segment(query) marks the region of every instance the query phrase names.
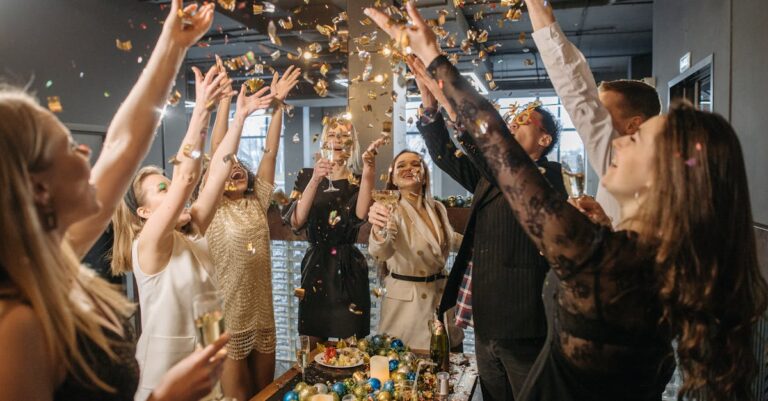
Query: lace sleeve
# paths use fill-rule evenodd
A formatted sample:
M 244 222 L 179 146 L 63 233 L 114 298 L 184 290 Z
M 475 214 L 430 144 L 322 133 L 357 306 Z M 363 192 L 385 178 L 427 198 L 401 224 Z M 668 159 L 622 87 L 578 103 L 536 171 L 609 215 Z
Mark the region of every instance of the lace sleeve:
M 430 64 L 429 71 L 441 85 L 447 97 L 457 112 L 459 122 L 470 135 L 465 136 L 465 141 L 472 141 L 482 151 L 486 161 L 517 219 L 530 237 L 548 260 L 551 266 L 560 277 L 564 279 L 578 272 L 583 265 L 593 254 L 596 248 L 603 240 L 602 229 L 569 204 L 562 196 L 547 183 L 535 164 L 511 135 L 503 120 L 491 103 L 477 93 L 444 56 L 440 56 Z

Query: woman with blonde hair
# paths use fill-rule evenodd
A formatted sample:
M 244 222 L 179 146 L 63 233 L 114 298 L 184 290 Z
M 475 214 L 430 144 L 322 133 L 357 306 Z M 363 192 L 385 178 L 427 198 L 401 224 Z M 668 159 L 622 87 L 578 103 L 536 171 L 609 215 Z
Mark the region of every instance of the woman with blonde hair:
M 274 380 L 275 366 L 276 331 L 274 318 L 271 269 L 270 237 L 267 214 L 274 185 L 275 169 L 283 124 L 283 102 L 292 88 L 297 84 L 302 70 L 290 66 L 281 77 L 276 72 L 271 83 L 271 91 L 274 95 L 275 103 L 267 133 L 264 152 L 257 171 L 253 171 L 243 162 L 236 162 L 228 178 L 221 202 L 206 234 L 212 260 L 214 264 L 214 278 L 223 302 L 224 319 L 231 339 L 227 347 L 227 355 L 222 376 L 222 387 L 224 394 L 239 400 L 248 400 Z M 216 152 L 227 130 L 230 107 L 230 100 L 226 97 L 220 103 L 214 125 L 211 143 L 212 152 Z
M 329 119 L 324 128 L 321 144 L 324 157 L 318 158 L 314 169 L 303 169 L 298 175 L 284 219 L 296 232 L 306 229 L 310 245 L 302 261 L 301 287 L 297 290 L 300 299 L 298 330 L 300 334 L 314 337 L 314 341 L 330 337 L 343 338 L 355 335 L 361 337 L 368 335 L 370 328 L 370 298 L 368 280 L 368 266 L 364 256 L 355 246 L 360 226 L 365 223 L 371 200 L 375 171 L 374 160 L 377 148 L 385 142 L 380 139 L 373 142 L 363 155 L 364 163 L 362 176 L 356 175 L 358 141 L 354 127 L 348 119 L 340 116 Z
M 211 27 L 214 6 L 190 6 L 182 10 L 181 0 L 176 0 L 145 70 L 110 124 L 102 153 L 91 172 L 88 147 L 76 143 L 67 129 L 52 113 L 42 107 L 30 96 L 18 90 L 0 89 L 0 176 L 3 193 L 0 199 L 0 350 L 0 400 L 131 400 L 137 387 L 138 379 L 131 326 L 126 321 L 134 310 L 127 300 L 105 282 L 80 265 L 79 260 L 106 227 L 134 172 L 147 153 L 160 117 L 156 110 L 164 105 L 175 76 L 187 50 Z M 228 340 L 225 336 L 215 344 L 181 362 L 173 368 L 151 396 L 152 400 L 195 400 L 211 390 L 211 382 L 220 372 L 223 354 L 216 353 Z M 194 13 L 184 24 L 177 13 Z
M 454 231 L 448 219 L 446 208 L 431 197 L 429 172 L 422 157 L 416 152 L 405 150 L 396 155 L 389 169 L 386 189 L 400 191 L 400 199 L 393 210 L 377 202 L 372 205 L 369 212 L 369 220 L 373 226 L 369 238 L 369 252 L 377 261 L 386 263 L 387 276 L 384 280 L 379 327 L 378 332 L 392 334 L 401 339 L 413 349 L 429 350 L 431 335 L 427 323 L 433 316 L 442 295 L 446 279 L 445 266 L 449 253 L 459 247 L 463 236 Z M 452 324 L 453 319 L 448 319 L 452 346 L 460 345 L 464 334 Z
M 198 68 L 193 67 L 196 83 L 196 102 L 188 130 L 173 161 L 174 168 L 172 180 L 167 179 L 158 168 L 150 166 L 141 169 L 135 177 L 113 220 L 115 235 L 112 266 L 113 273 L 118 274 L 133 270 L 138 286 L 141 310 L 142 332 L 138 342 L 136 355 L 142 370 L 139 391 L 134 399 L 143 401 L 157 385 L 162 375 L 178 361 L 193 352 L 198 341 L 192 306 L 194 296 L 217 290 L 211 279 L 213 269 L 204 235 L 214 216 L 234 162 L 245 118 L 256 110 L 267 108 L 273 95 L 263 95 L 270 88 L 264 88 L 250 96 L 246 95 L 246 85 L 242 86 L 238 96 L 235 120 L 211 158 L 206 181 L 197 198 L 190 204 L 190 197 L 200 178 L 211 107 L 221 96 L 231 96 L 231 85 L 226 73 L 214 65 L 204 77 Z

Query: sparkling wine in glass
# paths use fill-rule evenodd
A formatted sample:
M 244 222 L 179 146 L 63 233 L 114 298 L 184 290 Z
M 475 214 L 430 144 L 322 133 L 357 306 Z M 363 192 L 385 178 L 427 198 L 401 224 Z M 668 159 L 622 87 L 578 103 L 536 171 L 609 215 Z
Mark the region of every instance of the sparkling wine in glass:
M 198 334 L 198 342 L 203 347 L 207 346 L 215 342 L 225 331 L 225 323 L 223 317 L 222 303 L 215 292 L 205 292 L 194 297 L 193 302 L 193 309 L 195 324 Z
M 579 198 L 585 195 L 585 174 L 583 168 L 571 168 L 568 164 L 564 163 L 562 166 L 562 175 L 564 184 L 569 196 L 574 199 Z
M 334 149 L 326 145 L 321 148 L 321 157 L 328 160 L 332 163 L 334 163 Z M 329 174 L 327 178 L 328 178 L 329 185 L 327 189 L 324 190 L 324 192 L 335 192 L 339 190 L 334 187 L 333 183 L 332 174 Z
M 373 200 L 386 206 L 390 213 L 389 217 L 391 220 L 394 209 L 398 202 L 400 198 L 400 191 L 396 190 L 372 190 L 372 196 Z M 386 236 L 387 232 L 386 227 L 380 229 L 378 234 L 383 237 Z
M 305 370 L 309 363 L 310 347 L 310 340 L 309 336 L 304 335 L 300 335 L 296 340 L 296 351 L 297 363 L 301 371 L 302 377 L 302 381 L 305 380 Z

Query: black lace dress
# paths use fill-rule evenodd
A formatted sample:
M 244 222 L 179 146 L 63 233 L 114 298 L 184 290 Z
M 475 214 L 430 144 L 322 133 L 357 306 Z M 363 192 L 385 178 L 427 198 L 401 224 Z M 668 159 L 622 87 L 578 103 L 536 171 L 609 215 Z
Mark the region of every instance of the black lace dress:
M 472 135 L 477 146 L 481 149 L 516 217 L 547 259 L 552 268 L 544 287 L 544 299 L 549 321 L 549 333 L 547 342 L 530 374 L 522 392 L 522 400 L 555 400 L 560 401 L 617 400 L 658 401 L 674 370 L 674 359 L 670 336 L 665 329 L 657 324 L 661 313 L 653 270 L 653 250 L 642 248 L 633 232 L 616 232 L 595 224 L 566 202 L 544 179 L 530 158 L 513 138 L 493 105 L 478 94 L 460 75 L 447 58 L 440 56 L 431 63 L 428 70 L 442 85 L 446 95 L 457 111 L 459 123 Z
M 324 179 L 318 186 L 306 225 L 300 229 L 306 229 L 309 246 L 302 261 L 301 288 L 304 294 L 299 304 L 299 317 L 298 330 L 300 334 L 325 338 L 329 337 L 344 338 L 356 335 L 359 339 L 368 336 L 370 329 L 370 299 L 367 262 L 364 256 L 354 245 L 360 228 L 364 222 L 357 217 L 355 212 L 359 187 L 346 179 L 333 181 L 334 186 L 340 191 L 324 192 L 328 187 L 328 180 Z M 299 198 L 312 177 L 313 169 L 303 169 L 297 177 L 291 203 L 287 207 L 283 220 L 289 224 Z

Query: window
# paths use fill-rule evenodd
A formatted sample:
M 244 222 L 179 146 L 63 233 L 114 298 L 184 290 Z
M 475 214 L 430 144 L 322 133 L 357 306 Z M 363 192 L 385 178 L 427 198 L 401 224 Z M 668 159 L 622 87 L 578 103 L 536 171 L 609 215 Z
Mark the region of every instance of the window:
M 265 149 L 267 131 L 272 117 L 262 112 L 260 113 L 255 113 L 248 117 L 245 122 L 238 152 L 238 158 L 244 161 L 252 168 L 254 172 L 257 170 Z M 279 189 L 285 190 L 284 152 L 282 146 L 280 146 L 278 151 L 275 169 L 275 186 Z M 281 131 L 281 145 L 283 133 Z

